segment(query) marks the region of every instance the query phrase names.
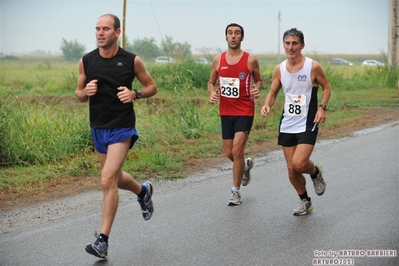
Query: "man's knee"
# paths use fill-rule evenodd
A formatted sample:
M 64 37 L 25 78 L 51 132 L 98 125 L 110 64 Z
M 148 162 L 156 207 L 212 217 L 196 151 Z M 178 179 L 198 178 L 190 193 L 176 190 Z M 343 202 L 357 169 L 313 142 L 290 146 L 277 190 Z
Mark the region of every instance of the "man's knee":
M 109 190 L 115 188 L 117 188 L 117 178 L 114 176 L 110 175 L 106 175 L 102 174 L 101 179 L 101 185 L 104 191 L 105 190 Z
M 306 172 L 309 160 L 305 160 L 307 161 L 294 161 L 293 160 L 292 165 L 295 170 L 296 171 L 300 173 L 302 173 Z

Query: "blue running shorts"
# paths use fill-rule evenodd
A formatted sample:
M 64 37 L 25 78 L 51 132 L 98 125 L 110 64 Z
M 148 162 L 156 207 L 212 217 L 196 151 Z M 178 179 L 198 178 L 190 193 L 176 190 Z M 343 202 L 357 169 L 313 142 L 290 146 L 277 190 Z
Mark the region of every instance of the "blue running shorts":
M 108 146 L 117 143 L 122 142 L 130 138 L 131 138 L 130 150 L 139 137 L 137 131 L 133 126 L 129 128 L 91 128 L 91 132 L 94 143 L 95 148 L 98 153 L 105 154 L 107 153 Z

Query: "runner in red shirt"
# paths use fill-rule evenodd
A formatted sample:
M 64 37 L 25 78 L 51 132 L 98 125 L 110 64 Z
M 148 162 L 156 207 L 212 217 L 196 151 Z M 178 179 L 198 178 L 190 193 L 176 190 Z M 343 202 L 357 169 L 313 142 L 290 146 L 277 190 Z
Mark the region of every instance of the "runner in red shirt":
M 243 27 L 235 23 L 227 25 L 225 32 L 228 48 L 227 52 L 217 55 L 212 62 L 210 77 L 208 84 L 208 91 L 210 95 L 210 102 L 215 103 L 219 102 L 219 110 L 221 118 L 223 145 L 226 156 L 233 162 L 233 186 L 228 204 L 230 206 L 239 205 L 242 201 L 240 193 L 240 185 L 246 186 L 251 180 L 251 176 L 250 171 L 254 164 L 254 160 L 250 158 L 245 159 L 245 146 L 253 123 L 255 106 L 254 99 L 259 97 L 259 93 L 262 87 L 262 81 L 259 69 L 259 62 L 255 56 L 241 50 L 241 43 L 244 39 L 244 31 Z M 216 87 L 217 80 L 219 85 Z

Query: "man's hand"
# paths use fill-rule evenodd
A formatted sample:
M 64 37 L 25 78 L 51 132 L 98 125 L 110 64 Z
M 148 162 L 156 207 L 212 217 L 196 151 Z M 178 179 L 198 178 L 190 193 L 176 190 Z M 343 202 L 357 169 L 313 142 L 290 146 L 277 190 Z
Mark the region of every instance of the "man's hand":
M 98 80 L 94 80 L 90 81 L 90 82 L 86 84 L 85 91 L 86 89 L 86 95 L 89 97 L 94 96 L 96 93 L 98 88 L 97 84 Z
M 250 92 L 252 96 L 256 99 L 259 98 L 260 93 L 260 89 L 259 89 L 255 87 L 257 86 L 253 85 L 252 84 Z
M 314 120 L 313 122 L 316 123 L 321 124 L 325 122 L 326 120 L 326 111 L 323 109 L 319 107 Z
M 270 111 L 270 106 L 266 105 L 264 105 L 263 107 L 262 105 L 261 112 L 261 116 L 265 118 Z
M 215 103 L 219 101 L 220 97 L 219 92 L 219 90 L 217 90 L 213 92 L 210 94 L 210 101 L 211 103 Z
M 132 96 L 133 92 L 126 87 L 124 86 L 122 86 L 117 88 L 120 91 L 117 94 L 117 96 L 122 103 L 127 103 L 132 102 Z

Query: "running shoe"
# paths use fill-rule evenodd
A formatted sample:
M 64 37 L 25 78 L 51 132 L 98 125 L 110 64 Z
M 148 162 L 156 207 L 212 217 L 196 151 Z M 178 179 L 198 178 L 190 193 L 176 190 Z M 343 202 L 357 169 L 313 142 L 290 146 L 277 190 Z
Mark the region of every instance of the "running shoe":
M 326 187 L 327 184 L 323 178 L 323 171 L 321 165 L 315 164 L 315 167 L 320 171 L 315 179 L 312 178 L 313 183 L 316 194 L 320 196 L 324 194 Z
M 96 237 L 96 241 L 93 243 L 91 243 L 87 244 L 85 248 L 86 252 L 90 254 L 103 259 L 107 259 L 107 255 L 108 245 L 100 235 L 96 232 L 95 232 L 94 236 Z
M 298 207 L 295 209 L 294 210 L 293 215 L 297 216 L 301 216 L 305 215 L 309 213 L 313 210 L 313 206 L 312 205 L 311 200 L 309 201 L 306 199 L 301 199 L 303 200 L 299 201 Z
M 228 203 L 228 206 L 232 206 L 239 205 L 243 202 L 242 201 L 240 193 L 237 191 L 231 191 L 231 195 L 230 199 Z
M 245 166 L 247 169 L 248 170 L 244 170 L 244 174 L 242 180 L 242 186 L 247 186 L 251 181 L 251 175 L 250 170 L 253 168 L 254 164 L 254 159 L 252 158 L 248 158 L 246 159 L 245 160 Z
M 154 211 L 154 208 L 152 200 L 153 188 L 152 184 L 148 181 L 144 183 L 143 182 L 142 186 L 146 191 L 146 193 L 143 199 L 137 197 L 137 201 L 138 201 L 141 207 L 142 215 L 144 219 L 145 220 L 149 220 L 151 217 Z

